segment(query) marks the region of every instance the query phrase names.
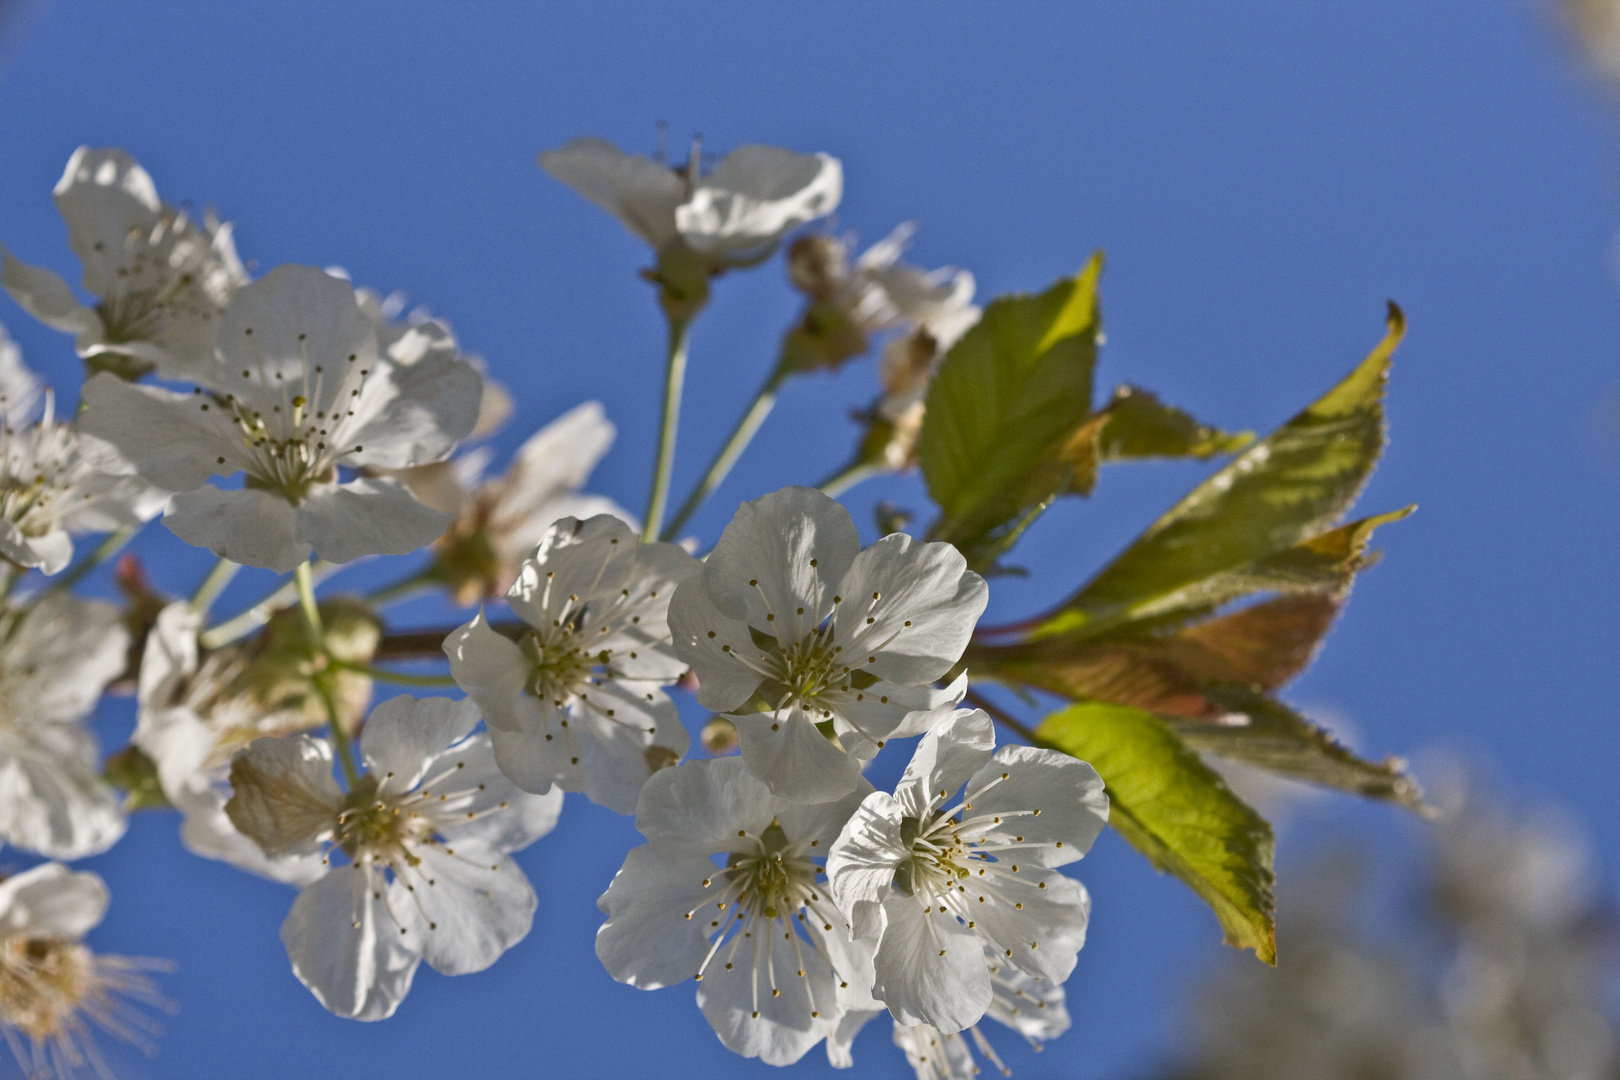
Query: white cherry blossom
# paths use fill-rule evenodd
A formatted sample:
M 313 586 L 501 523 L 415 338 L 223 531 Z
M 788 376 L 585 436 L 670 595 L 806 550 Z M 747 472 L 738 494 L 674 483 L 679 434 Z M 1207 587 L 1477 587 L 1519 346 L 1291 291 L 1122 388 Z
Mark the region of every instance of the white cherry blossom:
M 994 991 L 984 947 L 999 951 L 1007 962 L 1033 978 L 1060 983 L 1068 977 L 1084 942 L 1090 899 L 1082 885 L 1054 869 L 1081 858 L 1107 822 L 1108 803 L 1101 780 L 1088 764 L 1055 751 L 1022 746 L 995 748 L 992 722 L 982 710 L 960 710 L 926 734 L 892 797 L 878 791 L 864 800 L 832 847 L 827 868 L 832 894 L 860 937 L 875 942 L 875 993 L 901 1025 L 926 1024 L 948 1034 L 974 1025 L 990 1006 Z M 959 803 L 952 796 L 966 784 Z
M 68 229 L 70 246 L 83 265 L 83 288 L 97 299 L 93 306 L 82 305 L 61 276 L 3 254 L 0 282 L 22 307 L 54 329 L 74 334 L 79 356 L 131 378 L 152 369 L 164 378 L 193 380 L 209 365 L 221 315 L 234 291 L 249 281 L 234 247 L 230 225 L 208 216 L 201 226 L 159 198 L 150 175 L 123 150 L 80 147 L 72 156 L 53 195 Z
M 398 365 L 379 355 L 375 333 L 348 284 L 313 267 L 283 266 L 237 292 L 221 320 L 218 353 L 191 394 L 129 384 L 103 373 L 85 384 L 82 427 L 113 444 L 148 482 L 175 493 L 164 523 L 181 538 L 239 563 L 287 572 L 315 552 L 329 562 L 346 562 L 367 554 L 407 554 L 441 534 L 449 516 L 420 504 L 398 480 L 375 475 L 344 480 L 343 471 L 369 466 L 394 469 L 441 460 L 474 427 L 481 395 L 479 374 L 452 349 L 437 348 L 411 365 Z M 227 490 L 204 483 L 211 475 L 227 477 L 242 472 L 245 486 Z
M 537 902 L 533 889 L 508 852 L 521 849 L 554 828 L 562 795 L 536 796 L 518 790 L 497 770 L 486 733 L 470 734 L 480 718 L 472 701 L 400 696 L 378 705 L 363 729 L 359 745 L 368 772 L 345 794 L 333 780 L 331 744 L 307 735 L 260 739 L 235 756 L 230 776 L 235 792 L 226 809 L 233 823 L 272 857 L 323 851 L 330 869 L 300 892 L 280 932 L 295 974 L 332 1013 L 372 1021 L 390 1016 L 407 994 L 420 959 L 447 975 L 483 971 L 528 933 Z M 347 863 L 329 863 L 340 852 Z
M 189 851 L 204 857 L 224 860 L 245 870 L 292 884 L 307 884 L 326 872 L 319 854 L 297 853 L 271 857 L 235 828 L 224 810 L 230 793 L 228 774 L 233 753 L 261 737 L 282 736 L 319 726 L 326 721 L 294 708 L 267 708 L 251 694 L 236 688 L 248 665 L 248 648 L 232 645 L 201 656 L 197 640 L 204 616 L 183 601 L 167 605 L 158 615 L 145 644 L 139 673 L 137 726 L 131 741 L 153 761 L 165 797 L 182 816 L 181 839 Z
M 170 968 L 164 961 L 93 953 L 81 939 L 103 919 L 109 900 L 105 883 L 93 872 L 74 872 L 55 862 L 43 864 L 0 881 L 0 1031 L 27 1077 L 69 1080 L 87 1064 L 101 1077 L 112 1076 L 94 1040 L 94 1027 L 151 1053 L 155 1051 L 150 1038 L 162 1029 L 131 1003 L 169 1007 L 146 972 Z
M 72 560 L 74 534 L 104 532 L 141 523 L 160 512 L 166 497 L 132 475 L 112 448 L 56 420 L 54 396 L 21 361 L 19 350 L 0 326 L 0 556 L 20 566 L 55 575 Z
M 744 762 L 780 796 L 809 802 L 838 798 L 857 786 L 861 764 L 889 740 L 919 734 L 961 701 L 965 679 L 941 691 L 931 686 L 957 662 L 987 601 L 987 587 L 954 547 L 943 543 L 917 543 L 904 534 L 891 534 L 863 550 L 852 519 L 842 506 L 813 488 L 789 487 L 742 505 L 702 567 L 702 572 L 677 588 L 669 614 L 675 649 L 699 677 L 698 700 L 734 722 Z
M 728 266 L 752 263 L 769 254 L 785 232 L 834 211 L 842 195 L 841 162 L 825 154 L 808 155 L 754 143 L 733 149 L 708 175 L 702 175 L 696 146 L 689 162 L 675 169 L 642 156 L 629 155 L 599 138 L 580 138 L 538 157 L 544 170 L 617 218 L 631 232 L 660 252 L 678 244 L 699 255 L 715 273 Z
M 641 544 L 623 520 L 602 514 L 582 522 L 570 517 L 556 522 L 523 567 L 505 599 L 527 626 L 516 642 L 491 628 L 483 612 L 447 637 L 444 645 L 455 680 L 483 709 L 501 770 L 525 791 L 545 792 L 555 785 L 622 813 L 632 813 L 648 775 L 682 758 L 690 739 L 663 687 L 679 679 L 687 666 L 670 648 L 666 611 L 678 583 L 698 572 L 699 564 L 679 546 L 668 543 Z
M 632 850 L 598 905 L 607 917 L 596 938 L 596 953 L 614 979 L 642 989 L 656 989 L 696 978 L 698 1004 L 725 1046 L 739 1054 L 775 1065 L 791 1064 L 821 1040 L 833 1037 L 847 1009 L 870 1011 L 871 954 L 850 939 L 846 922 L 827 897 L 817 863 L 869 785 L 839 801 L 816 804 L 792 803 L 771 794 L 736 758 L 689 762 L 656 774 L 644 787 L 635 821 L 648 843 Z
M 55 858 L 80 858 L 106 850 L 124 834 L 125 821 L 118 796 L 101 778 L 96 742 L 81 721 L 92 711 L 105 687 L 124 670 L 129 640 L 119 610 L 113 605 L 53 592 L 44 594 L 32 608 L 0 617 L 0 840 Z
M 522 562 L 539 546 L 553 523 L 566 516 L 582 520 L 606 513 L 635 526 L 634 518 L 611 500 L 579 491 L 596 464 L 612 445 L 616 431 L 598 402 L 586 402 L 568 411 L 532 435 L 518 449 L 503 475 L 483 477 L 490 455 L 481 449 L 448 462 L 408 470 L 400 476 L 421 502 L 455 515 L 451 525 L 436 545 L 434 576 L 449 586 L 459 602 L 467 604 L 504 594 L 515 582 Z

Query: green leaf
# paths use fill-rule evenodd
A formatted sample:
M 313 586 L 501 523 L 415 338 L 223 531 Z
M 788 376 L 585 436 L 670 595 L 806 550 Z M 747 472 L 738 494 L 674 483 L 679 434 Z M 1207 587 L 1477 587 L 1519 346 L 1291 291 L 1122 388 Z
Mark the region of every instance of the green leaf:
M 1392 303 L 1387 334 L 1370 355 L 1326 395 L 1194 489 L 1034 631 L 1037 636 L 1075 632 L 1099 623 L 1105 625 L 1181 608 L 1199 609 L 1254 589 L 1245 583 L 1254 568 L 1271 569 L 1266 562 L 1312 540 L 1330 527 L 1354 501 L 1376 463 L 1385 442 L 1383 398 L 1391 356 L 1404 331 L 1404 317 Z
M 1227 944 L 1252 949 L 1263 962 L 1276 964 L 1273 886 L 1273 833 L 1266 821 L 1234 795 L 1219 776 L 1199 759 L 1162 720 L 1143 710 L 1102 703 L 1082 703 L 1051 715 L 1040 726 L 1035 735 L 1046 745 L 1088 761 L 1104 779 L 1111 800 L 1110 824 L 1157 868 L 1182 880 L 1212 907 L 1225 932 Z
M 1362 759 L 1279 700 L 1240 685 L 1231 684 L 1206 688 L 1206 697 L 1229 712 L 1227 721 L 1220 723 L 1188 719 L 1171 719 L 1171 724 L 1187 745 L 1228 759 L 1243 762 L 1283 776 L 1399 804 L 1419 811 L 1426 809 L 1421 790 L 1400 758 L 1389 758 L 1380 764 Z
M 1165 404 L 1153 393 L 1126 384 L 1115 389 L 1113 400 L 1105 411 L 1109 419 L 1100 436 L 1101 458 L 1106 461 L 1156 457 L 1204 459 L 1241 450 L 1254 440 L 1253 432 L 1229 433 L 1203 424 L 1185 411 Z
M 1017 295 L 991 301 L 979 323 L 951 349 L 931 384 L 918 445 L 919 460 L 931 496 L 942 511 L 930 534 L 958 545 L 974 566 L 986 566 L 1039 511 L 1085 469 L 1086 435 L 1082 430 L 1089 418 L 1099 322 L 1096 288 L 1102 260 L 1096 255 L 1076 277 L 1059 282 L 1039 296 Z

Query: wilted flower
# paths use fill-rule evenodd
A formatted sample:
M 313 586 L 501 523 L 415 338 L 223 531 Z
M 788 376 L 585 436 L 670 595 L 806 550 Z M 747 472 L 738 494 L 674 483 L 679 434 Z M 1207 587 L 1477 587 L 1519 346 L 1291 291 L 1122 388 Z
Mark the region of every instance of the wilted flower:
M 569 411 L 536 432 L 518 450 L 504 474 L 485 479 L 480 476 L 489 456 L 479 451 L 454 461 L 405 470 L 400 476 L 421 502 L 456 516 L 436 545 L 431 577 L 448 585 L 458 604 L 499 597 L 513 585 L 522 562 L 539 546 L 552 524 L 565 516 L 584 520 L 603 513 L 631 522 L 629 514 L 610 500 L 578 491 L 612 442 L 616 431 L 597 402 L 587 402 Z
M 261 737 L 281 736 L 326 725 L 330 717 L 312 681 L 315 674 L 298 649 L 284 645 L 289 620 L 277 620 L 261 640 L 201 653 L 197 639 L 204 617 L 187 603 L 177 602 L 162 609 L 147 639 L 139 671 L 137 727 L 131 741 L 153 761 L 163 795 L 182 814 L 181 838 L 194 854 L 224 860 L 249 871 L 294 884 L 308 883 L 325 872 L 319 856 L 305 853 L 272 858 L 234 827 L 225 812 L 230 762 L 234 753 Z M 375 619 L 323 606 L 328 650 L 343 660 L 368 660 L 379 635 Z M 360 717 L 370 693 L 371 680 L 361 674 L 329 673 L 327 692 L 342 715 Z
M 987 601 L 987 587 L 955 548 L 945 543 L 915 543 L 905 534 L 892 534 L 863 550 L 849 511 L 815 489 L 789 487 L 742 505 L 697 574 L 677 588 L 669 613 L 675 649 L 699 677 L 698 701 L 733 720 L 745 765 L 782 797 L 803 800 L 834 800 L 857 786 L 861 764 L 889 740 L 918 734 L 960 702 L 965 681 L 941 691 L 931 686 L 957 662 Z
M 440 460 L 473 428 L 481 396 L 479 374 L 450 348 L 436 350 L 405 367 L 379 356 L 375 333 L 348 284 L 313 267 L 283 266 L 237 293 L 221 321 L 218 354 L 189 395 L 99 376 L 86 383 L 84 428 L 116 445 L 147 481 L 176 493 L 164 523 L 182 539 L 240 563 L 288 572 L 315 552 L 328 561 L 345 562 L 369 554 L 407 554 L 441 534 L 449 517 L 416 501 L 405 486 L 385 476 L 343 480 L 342 471 L 369 466 L 394 469 Z M 211 475 L 230 476 L 244 473 L 244 487 L 227 491 L 204 483 Z
M 799 324 L 790 331 L 784 343 L 783 363 L 794 368 L 833 367 L 867 350 L 869 335 L 888 330 L 906 331 L 896 344 L 911 341 L 926 328 L 939 340 L 947 336 L 942 352 L 977 318 L 979 309 L 971 306 L 975 280 L 970 272 L 952 267 L 927 272 L 899 261 L 915 226 L 907 222 L 850 263 L 850 242 L 827 235 L 807 235 L 794 242 L 788 254 L 789 278 L 810 302 Z
M 101 779 L 96 742 L 81 722 L 92 711 L 104 688 L 124 670 L 129 639 L 117 608 L 105 602 L 83 600 L 53 591 L 42 596 L 33 607 L 0 617 L 0 840 L 56 858 L 79 858 L 105 850 L 124 834 L 125 821 L 115 792 Z
M 835 1031 L 846 1008 L 870 1007 L 870 955 L 850 940 L 847 924 L 817 881 L 820 859 L 869 784 L 840 801 L 809 805 L 792 803 L 775 796 L 735 759 L 690 762 L 655 775 L 644 786 L 635 822 L 648 843 L 632 850 L 598 905 L 608 918 L 597 934 L 596 953 L 613 978 L 642 989 L 655 989 L 697 978 L 699 1007 L 729 1050 L 776 1065 L 790 1064 Z
M 518 790 L 497 771 L 487 734 L 470 734 L 480 718 L 472 701 L 399 696 L 376 707 L 359 740 L 367 772 L 346 794 L 333 780 L 331 744 L 304 734 L 258 740 L 235 756 L 229 777 L 235 793 L 225 808 L 232 822 L 272 858 L 323 851 L 327 865 L 338 851 L 348 859 L 302 889 L 281 930 L 294 972 L 330 1012 L 371 1021 L 390 1016 L 407 993 L 420 959 L 447 975 L 484 970 L 528 933 L 537 901 L 529 881 L 507 853 L 524 847 L 553 828 L 561 807 L 561 793 L 535 797 Z
M 1054 751 L 1022 746 L 995 747 L 992 721 L 982 710 L 961 710 L 924 736 L 893 796 L 877 791 L 862 802 L 831 849 L 827 869 L 831 892 L 860 938 L 875 942 L 875 995 L 902 1025 L 926 1024 L 948 1034 L 975 1024 L 991 1005 L 994 986 L 986 959 L 987 946 L 1029 976 L 1059 984 L 1069 976 L 1085 938 L 1090 902 L 1084 887 L 1054 869 L 1081 858 L 1107 822 L 1108 801 L 1096 771 L 1080 760 Z M 961 802 L 943 808 L 965 783 Z
M 0 882 L 0 1028 L 21 1069 L 30 1077 L 70 1080 L 79 1068 L 88 1065 L 101 1077 L 112 1076 L 94 1041 L 94 1027 L 150 1053 L 156 1052 L 150 1038 L 161 1033 L 161 1027 L 129 1002 L 164 1008 L 168 1005 L 146 972 L 169 969 L 164 961 L 93 953 L 80 939 L 102 920 L 109 900 L 102 878 L 90 872 L 73 872 L 58 863 L 46 863 Z
M 19 350 L 0 326 L 0 555 L 21 567 L 54 574 L 68 566 L 73 552 L 72 535 L 135 526 L 160 512 L 166 497 L 139 480 L 108 446 L 55 419 L 54 397 L 22 363 Z
M 233 292 L 249 281 L 232 242 L 231 226 L 208 216 L 202 226 L 158 198 L 152 179 L 124 150 L 80 147 L 73 155 L 53 193 L 69 232 L 69 243 L 83 266 L 83 288 L 97 298 L 93 308 L 80 304 L 67 283 L 55 273 L 23 263 L 4 252 L 0 281 L 20 306 L 51 327 L 75 335 L 75 348 L 93 370 L 107 370 L 129 380 L 153 370 L 166 379 L 199 380 L 210 367 L 219 320 Z
M 635 534 L 619 519 L 601 514 L 586 521 L 565 518 L 555 523 L 522 569 L 505 599 L 528 627 L 516 642 L 491 629 L 483 613 L 451 634 L 444 644 L 454 679 L 482 708 L 502 771 L 524 790 L 542 793 L 557 785 L 622 813 L 631 813 L 648 775 L 681 759 L 690 741 L 675 706 L 662 689 L 682 676 L 686 664 L 672 652 L 666 620 L 670 597 L 679 583 L 698 571 L 698 563 L 679 546 L 668 543 L 637 544 Z

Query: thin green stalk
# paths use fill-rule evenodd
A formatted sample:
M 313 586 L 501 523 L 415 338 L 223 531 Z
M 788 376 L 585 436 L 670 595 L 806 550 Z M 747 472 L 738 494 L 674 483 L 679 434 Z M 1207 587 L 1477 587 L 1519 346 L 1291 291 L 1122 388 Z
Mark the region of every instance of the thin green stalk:
M 310 561 L 300 563 L 295 572 L 295 582 L 300 607 L 314 646 L 319 647 L 324 644 L 324 630 L 315 595 Z
M 112 558 L 133 538 L 138 529 L 126 527 L 112 532 L 88 556 L 53 580 L 48 588 L 54 591 L 66 591 L 70 589 L 96 568 Z
M 343 728 L 334 698 L 324 678 L 318 675 L 314 682 L 326 708 L 331 732 L 331 740 L 343 771 L 347 787 L 352 791 L 359 782 L 359 773 L 354 758 L 349 735 Z
M 779 365 L 766 380 L 699 482 L 693 489 L 669 523 L 661 531 L 660 540 L 674 540 L 682 526 L 724 480 L 772 410 L 781 386 L 788 372 Z
M 667 503 L 674 458 L 677 432 L 687 359 L 687 343 L 689 319 L 672 315 L 669 319 L 668 349 L 657 455 L 652 485 L 649 495 L 641 537 L 643 542 L 649 542 L 659 537 Z
M 406 599 L 419 592 L 429 588 L 434 584 L 431 574 L 432 563 L 427 568 L 389 584 L 381 586 L 365 595 L 364 599 L 374 607 L 378 608 Z
M 830 497 L 836 498 L 844 492 L 874 475 L 883 471 L 882 467 L 870 463 L 857 461 L 850 464 L 822 481 L 817 486 Z
M 275 591 L 243 612 L 204 631 L 198 639 L 204 649 L 215 649 L 247 635 L 265 624 L 275 612 L 295 602 L 297 595 L 297 583 L 293 579 L 283 582 Z M 312 571 L 313 583 L 317 584 L 338 568 L 337 564 L 316 561 Z
M 205 614 L 241 568 L 239 564 L 221 557 L 193 594 L 189 602 L 194 611 Z
M 365 675 L 379 681 L 398 685 L 426 687 L 450 687 L 458 685 L 451 675 L 435 675 L 408 673 L 395 671 L 355 662 L 345 661 L 329 657 L 328 662 L 330 667 L 341 670 Z

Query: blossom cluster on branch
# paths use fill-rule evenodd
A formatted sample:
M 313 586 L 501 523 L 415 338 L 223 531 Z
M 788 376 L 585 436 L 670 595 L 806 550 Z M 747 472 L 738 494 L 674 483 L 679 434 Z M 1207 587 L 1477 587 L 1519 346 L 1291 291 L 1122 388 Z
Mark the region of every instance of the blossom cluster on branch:
M 611 213 L 654 250 L 648 280 L 669 323 L 662 417 L 644 514 L 580 490 L 615 436 L 600 404 L 583 403 L 530 436 L 501 475 L 479 441 L 521 408 L 442 323 L 317 266 L 282 265 L 254 278 L 236 252 L 230 224 L 163 203 L 150 176 L 123 150 L 77 150 L 55 191 L 83 289 L 4 250 L 0 282 L 23 310 L 71 336 L 87 375 L 71 422 L 0 335 L 0 839 L 50 859 L 84 858 L 118 841 L 130 811 L 173 807 L 190 851 L 299 888 L 281 931 L 292 971 L 333 1014 L 379 1021 L 399 1008 L 421 961 L 449 976 L 483 971 L 530 932 L 537 894 L 512 855 L 553 830 L 568 792 L 634 818 L 643 838 L 602 893 L 597 955 L 612 978 L 648 990 L 693 980 L 700 1012 L 735 1053 L 783 1066 L 819 1046 L 842 1067 L 863 1024 L 884 1013 L 919 1077 L 962 1077 L 1001 1060 L 980 1024 L 990 1018 L 1038 1044 L 1068 1027 L 1063 988 L 1086 938 L 1091 898 L 1067 872 L 1107 825 L 1210 902 L 1230 939 L 1271 961 L 1271 831 L 1210 765 L 1223 758 L 1417 807 L 1422 799 L 1400 763 L 1364 761 L 1274 696 L 1326 634 L 1384 516 L 1340 524 L 1383 446 L 1382 389 L 1401 324 L 1345 380 L 1266 441 L 1218 430 L 1132 386 L 1094 403 L 1098 261 L 1040 294 L 975 304 L 972 273 L 903 263 L 910 224 L 856 257 L 853 238 L 800 230 L 837 209 L 845 180 L 837 159 L 757 145 L 672 165 L 584 138 L 539 156 L 542 168 Z M 50 861 L 0 884 L 0 1024 L 29 1074 L 105 1068 L 88 1025 L 142 1042 L 153 1023 L 126 1001 L 166 1007 L 140 962 L 94 956 L 79 942 L 107 902 L 100 880 Z M 1151 457 L 1238 456 L 1054 610 L 1008 626 L 979 627 L 993 577 L 1022 534 L 1056 498 L 1090 494 L 1102 465 Z M 688 497 L 671 511 L 670 488 L 691 330 L 719 277 L 760 265 L 786 245 L 787 279 L 805 300 L 757 394 Z M 682 530 L 724 481 L 788 383 L 876 351 L 881 385 L 847 465 L 814 487 L 790 485 L 741 503 L 712 545 Z M 71 591 L 145 524 L 153 521 L 219 561 L 188 599 L 160 596 L 131 562 L 119 563 L 123 607 Z M 939 515 L 920 540 L 884 521 L 870 545 L 835 495 L 875 473 L 918 469 Z M 134 690 L 138 719 L 130 745 L 103 761 L 84 724 L 104 692 Z M 426 589 L 469 611 L 459 627 L 400 628 L 383 617 L 388 604 Z M 346 563 L 411 555 L 405 577 L 364 597 L 320 589 Z M 240 565 L 289 577 L 254 606 L 217 620 L 212 608 Z M 910 760 L 894 792 L 875 791 L 867 769 L 893 742 Z M 695 758 L 680 701 L 711 712 Z M 377 683 L 448 691 L 372 702 Z M 1017 715 L 1055 696 L 1072 702 L 1035 725 Z M 444 675 L 387 666 L 400 659 L 448 663 Z M 75 536 L 108 537 L 74 562 Z M 996 723 L 1027 745 L 997 745 Z

